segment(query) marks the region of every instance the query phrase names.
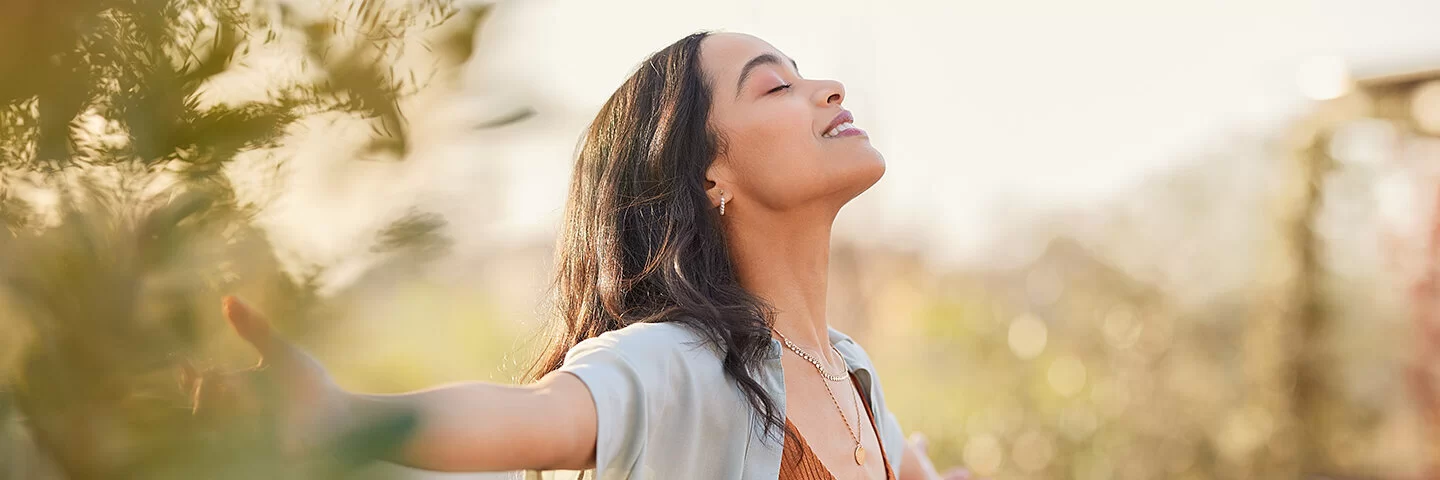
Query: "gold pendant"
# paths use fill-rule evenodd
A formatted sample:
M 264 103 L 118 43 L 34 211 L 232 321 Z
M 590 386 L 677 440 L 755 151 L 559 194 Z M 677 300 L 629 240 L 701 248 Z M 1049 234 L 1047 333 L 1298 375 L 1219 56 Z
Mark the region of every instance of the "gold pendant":
M 862 446 L 858 445 L 857 446 L 854 453 L 855 460 L 858 465 L 863 465 L 865 460 L 865 451 Z

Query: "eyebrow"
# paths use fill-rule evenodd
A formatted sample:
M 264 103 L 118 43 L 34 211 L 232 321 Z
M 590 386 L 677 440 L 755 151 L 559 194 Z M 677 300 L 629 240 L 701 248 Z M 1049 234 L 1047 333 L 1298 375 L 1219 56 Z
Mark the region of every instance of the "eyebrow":
M 750 60 L 743 66 L 737 82 L 737 98 L 739 97 L 741 88 L 753 69 L 762 65 L 783 65 L 784 62 L 777 56 L 770 53 L 765 53 L 755 57 Z M 791 64 L 798 73 L 798 64 L 792 59 L 789 60 Z

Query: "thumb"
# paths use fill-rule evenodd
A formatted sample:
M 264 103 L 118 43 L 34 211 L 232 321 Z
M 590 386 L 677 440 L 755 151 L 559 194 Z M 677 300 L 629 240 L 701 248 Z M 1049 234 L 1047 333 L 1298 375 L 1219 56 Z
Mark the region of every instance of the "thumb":
M 257 312 L 235 296 L 225 296 L 222 300 L 222 310 L 224 315 L 240 337 L 252 345 L 264 356 L 268 355 L 274 352 L 277 342 L 272 333 L 269 322 L 263 315 Z

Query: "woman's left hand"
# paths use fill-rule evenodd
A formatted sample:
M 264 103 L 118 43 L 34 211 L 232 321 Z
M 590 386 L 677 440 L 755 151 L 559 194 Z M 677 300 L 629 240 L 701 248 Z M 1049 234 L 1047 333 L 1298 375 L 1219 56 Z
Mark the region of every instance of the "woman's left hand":
M 919 477 L 903 474 L 901 480 L 907 480 L 914 478 L 929 480 L 977 480 L 968 470 L 958 467 L 949 470 L 942 474 L 937 471 L 928 456 L 928 441 L 924 435 L 918 432 L 912 434 L 907 440 L 907 454 L 903 460 L 902 472 L 908 473 L 918 468 L 921 473 Z

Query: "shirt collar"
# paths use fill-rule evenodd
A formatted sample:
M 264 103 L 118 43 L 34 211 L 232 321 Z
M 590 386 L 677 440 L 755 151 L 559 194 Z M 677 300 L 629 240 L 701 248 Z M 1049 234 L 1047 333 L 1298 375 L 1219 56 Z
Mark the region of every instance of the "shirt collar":
M 865 395 L 866 405 L 875 405 L 877 391 L 874 387 L 874 375 L 868 357 L 856 342 L 848 336 L 831 327 L 828 331 L 829 341 L 840 354 L 846 365 L 847 370 L 853 373 Z M 772 337 L 770 351 L 767 356 L 772 372 L 778 374 L 776 383 L 772 384 L 772 395 L 779 398 L 780 406 L 784 410 L 784 384 L 780 360 L 785 349 L 781 341 Z
M 853 371 L 868 370 L 868 365 L 862 359 L 858 344 L 848 336 L 832 327 L 828 331 L 829 340 L 844 360 L 848 370 Z
M 849 371 L 868 371 L 869 367 L 862 357 L 858 344 L 850 337 L 832 327 L 828 327 L 828 338 L 830 342 L 840 354 Z M 776 360 L 782 357 L 785 348 L 780 340 L 772 337 L 770 351 L 766 357 L 772 360 Z

